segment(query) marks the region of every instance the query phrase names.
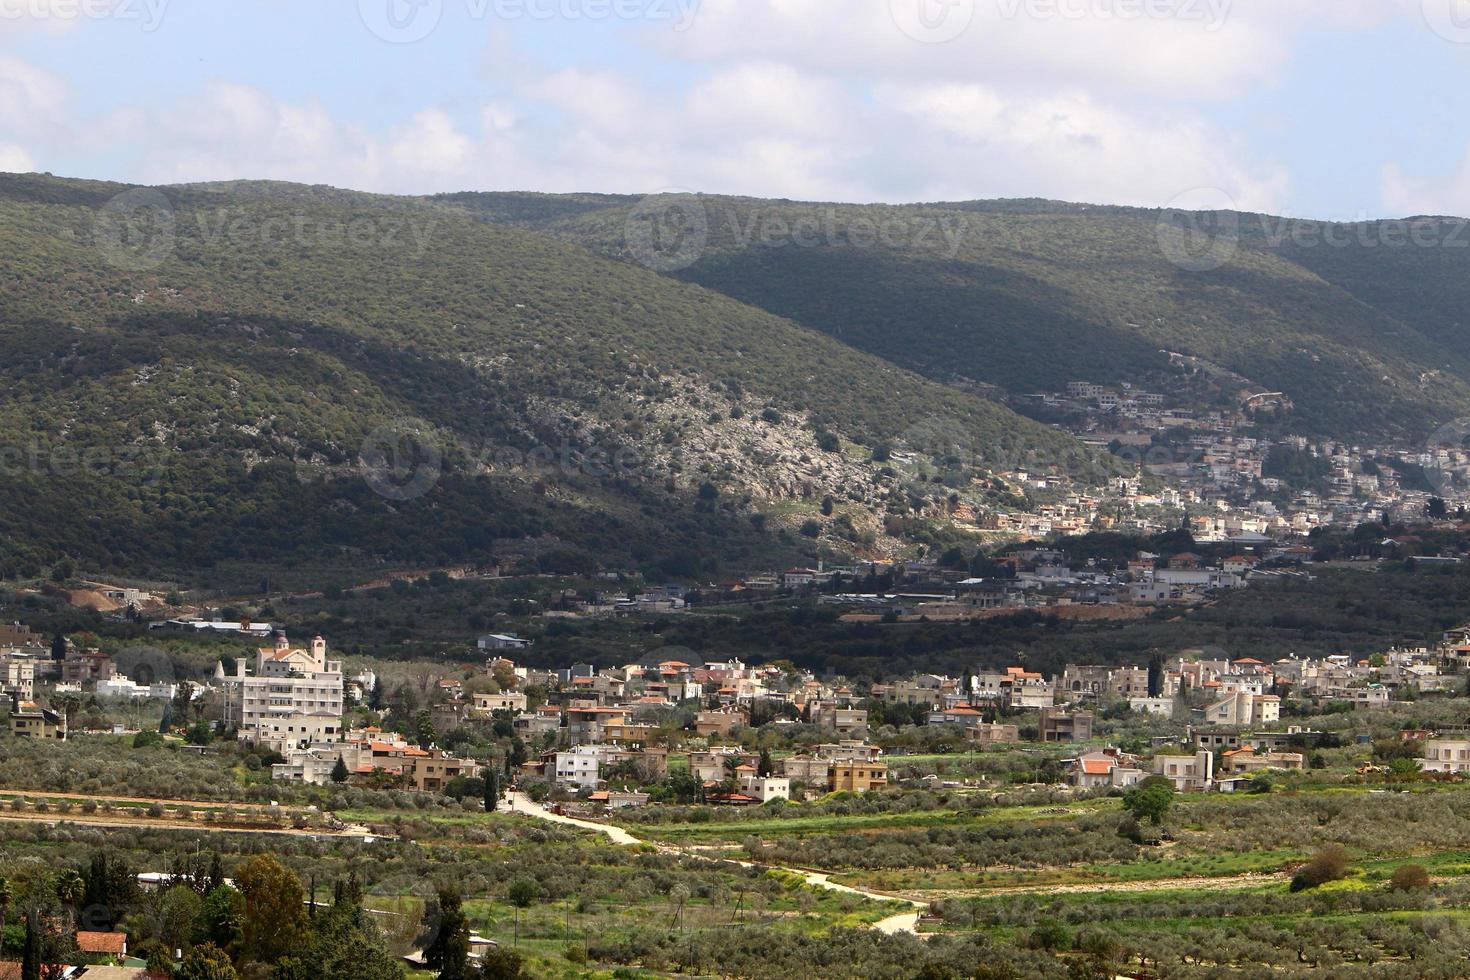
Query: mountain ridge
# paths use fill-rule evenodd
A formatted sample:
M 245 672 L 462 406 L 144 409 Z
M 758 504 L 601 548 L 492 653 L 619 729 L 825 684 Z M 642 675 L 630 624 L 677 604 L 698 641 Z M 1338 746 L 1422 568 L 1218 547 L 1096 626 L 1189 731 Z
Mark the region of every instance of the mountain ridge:
M 221 560 L 302 561 L 322 552 L 401 562 L 492 559 L 488 540 L 551 534 L 568 542 L 554 566 L 641 565 L 684 576 L 829 553 L 892 553 L 945 530 L 944 499 L 957 492 L 1017 503 L 979 477 L 1001 467 L 1032 466 L 1085 481 L 1125 471 L 1054 430 L 713 291 L 604 258 L 548 234 L 483 221 L 432 201 L 258 181 L 153 188 L 36 176 L 0 178 L 0 328 L 15 355 L 1 371 L 0 417 L 17 449 L 152 453 L 161 461 L 149 481 L 108 469 L 61 476 L 54 465 L 20 465 L 0 529 L 15 574 L 67 555 L 110 569 L 144 572 L 199 567 Z M 363 448 L 386 435 L 385 458 L 439 457 L 430 490 L 404 500 L 380 494 L 361 475 Z M 586 451 L 637 458 L 633 472 L 542 460 Z M 877 458 L 892 447 L 916 454 L 907 468 Z

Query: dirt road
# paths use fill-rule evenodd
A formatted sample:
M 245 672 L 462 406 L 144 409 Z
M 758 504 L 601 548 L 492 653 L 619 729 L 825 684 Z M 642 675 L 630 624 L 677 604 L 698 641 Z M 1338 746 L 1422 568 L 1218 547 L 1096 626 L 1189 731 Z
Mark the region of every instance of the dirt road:
M 904 902 L 914 910 L 888 917 L 874 924 L 871 929 L 889 935 L 904 933 L 918 935 L 918 922 L 922 912 L 928 908 L 928 903 L 898 896 L 869 892 L 831 881 L 829 874 L 810 870 L 762 865 L 726 857 L 710 856 L 641 840 L 622 828 L 599 822 L 577 819 L 552 813 L 520 793 L 511 793 L 509 811 L 549 822 L 572 826 L 607 835 L 612 842 L 625 846 L 639 846 L 647 843 L 664 853 L 679 855 L 713 863 L 733 864 L 741 867 L 777 870 L 799 876 L 810 886 L 876 901 Z

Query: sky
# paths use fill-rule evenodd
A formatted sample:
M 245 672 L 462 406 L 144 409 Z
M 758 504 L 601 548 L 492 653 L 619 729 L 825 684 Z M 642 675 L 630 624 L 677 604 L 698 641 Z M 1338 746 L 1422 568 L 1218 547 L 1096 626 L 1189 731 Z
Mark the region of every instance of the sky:
M 155 184 L 237 178 L 271 178 L 395 193 L 489 190 L 722 193 L 815 200 L 902 202 L 1028 197 L 1142 206 L 1229 207 L 1332 220 L 1419 214 L 1470 214 L 1470 0 L 0 0 L 0 169 Z

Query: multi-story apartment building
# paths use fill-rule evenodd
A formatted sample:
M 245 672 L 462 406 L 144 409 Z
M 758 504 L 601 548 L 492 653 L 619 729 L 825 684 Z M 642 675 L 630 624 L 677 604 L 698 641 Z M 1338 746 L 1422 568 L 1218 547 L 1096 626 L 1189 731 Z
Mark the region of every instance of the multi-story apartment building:
M 34 698 L 35 662 L 29 657 L 0 655 L 0 693 L 7 697 L 15 697 L 22 701 L 29 701 Z
M 316 636 L 308 648 L 292 648 L 285 634 L 278 634 L 273 647 L 258 649 L 254 673 L 248 674 L 244 662 L 238 662 L 235 676 L 227 676 L 220 667 L 215 677 L 226 689 L 225 723 L 237 726 L 240 740 L 268 746 L 289 757 L 291 750 L 304 750 L 315 744 L 340 742 L 343 705 L 343 678 L 341 662 L 328 660 L 325 639 Z

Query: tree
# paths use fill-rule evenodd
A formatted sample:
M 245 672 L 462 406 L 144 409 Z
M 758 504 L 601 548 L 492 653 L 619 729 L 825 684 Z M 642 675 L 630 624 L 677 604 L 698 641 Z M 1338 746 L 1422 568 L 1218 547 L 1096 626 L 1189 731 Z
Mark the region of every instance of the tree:
M 500 777 L 493 767 L 488 767 L 483 770 L 484 796 L 484 808 L 487 813 L 495 811 L 501 798 Z
M 1290 891 L 1295 892 L 1317 887 L 1323 884 L 1346 877 L 1350 869 L 1350 860 L 1346 850 L 1341 845 L 1329 844 L 1319 849 L 1308 862 L 1299 869 L 1293 877 L 1290 884 Z
M 1146 820 L 1155 825 L 1159 825 L 1172 805 L 1175 793 L 1172 782 L 1161 776 L 1151 776 L 1126 793 L 1123 798 L 1123 807 L 1137 820 Z
M 157 936 L 168 950 L 184 948 L 191 943 L 203 910 L 203 901 L 193 888 L 181 884 L 173 887 L 158 898 L 155 908 L 154 925 Z
M 454 888 L 444 887 L 437 891 L 437 921 L 432 924 L 433 933 L 423 952 L 425 964 L 432 970 L 438 970 L 440 980 L 469 980 L 469 922 L 462 910 L 461 898 Z
M 243 951 L 248 958 L 269 963 L 284 958 L 296 950 L 306 928 L 305 893 L 297 876 L 280 864 L 273 855 L 264 854 L 253 857 L 235 870 L 235 882 L 244 897 L 243 936 Z
M 169 734 L 173 728 L 174 719 L 173 706 L 171 702 L 166 702 L 164 706 L 161 719 L 159 725 L 159 730 L 160 734 Z
M 196 933 L 196 941 L 207 942 L 227 951 L 241 939 L 244 901 L 239 891 L 228 885 L 221 884 L 215 886 L 206 894 Z
M 512 882 L 509 887 L 507 893 L 508 900 L 518 908 L 527 908 L 540 896 L 540 890 L 536 883 L 528 879 L 522 878 Z
M 74 692 L 63 692 L 52 697 L 51 701 L 52 707 L 62 713 L 68 730 L 70 730 L 75 713 L 83 706 L 83 701 L 80 695 Z
M 349 776 L 349 771 L 343 758 L 340 754 L 331 772 L 331 780 L 335 783 L 341 784 L 346 782 Z
M 1389 883 L 1390 890 L 1407 892 L 1426 889 L 1430 887 L 1430 879 L 1426 869 L 1421 866 L 1413 864 L 1405 864 L 1396 868 L 1391 877 Z
M 772 775 L 774 771 L 774 764 L 770 753 L 768 749 L 762 749 L 758 761 L 757 775 L 760 777 L 768 777 Z
M 206 746 L 213 740 L 214 732 L 210 723 L 203 719 L 198 719 L 189 726 L 186 732 L 186 738 L 189 744 L 197 746 Z
M 523 961 L 519 955 L 512 950 L 496 947 L 487 951 L 482 958 L 480 976 L 481 980 L 529 980 L 530 975 L 526 972 Z
M 0 937 L 4 936 L 6 923 L 14 896 L 9 880 L 0 876 Z
M 414 722 L 414 738 L 421 749 L 427 750 L 436 742 L 437 734 L 433 725 L 430 713 L 425 710 L 419 712 Z
M 87 928 L 111 930 L 127 910 L 135 904 L 138 888 L 136 876 L 126 862 L 114 858 L 110 860 L 104 851 L 98 850 L 93 855 L 83 876 L 84 888 L 82 903 L 88 922 Z
M 85 883 L 81 875 L 71 868 L 65 868 L 57 874 L 54 884 L 56 897 L 64 909 L 68 924 L 74 928 L 77 910 L 86 895 Z
M 189 948 L 173 971 L 173 980 L 238 980 L 239 976 L 227 954 L 211 942 Z
M 39 911 L 31 908 L 26 915 L 21 974 L 21 980 L 42 980 L 43 953 L 42 948 L 42 926 L 38 921 Z

